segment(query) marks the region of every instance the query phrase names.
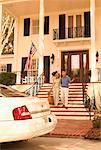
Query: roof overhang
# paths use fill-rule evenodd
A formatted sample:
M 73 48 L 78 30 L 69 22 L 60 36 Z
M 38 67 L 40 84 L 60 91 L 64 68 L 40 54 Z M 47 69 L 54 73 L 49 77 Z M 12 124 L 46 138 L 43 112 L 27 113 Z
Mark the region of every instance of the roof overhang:
M 40 0 L 0 0 L 0 4 L 1 2 L 7 10 L 8 9 L 11 12 L 16 16 L 24 16 L 28 15 L 37 14 L 39 13 L 39 6 Z M 71 10 L 84 9 L 89 9 L 90 7 L 90 0 L 44 0 L 44 7 L 45 5 L 44 9 L 46 14 L 48 13 L 59 12 L 59 13 L 65 11 Z

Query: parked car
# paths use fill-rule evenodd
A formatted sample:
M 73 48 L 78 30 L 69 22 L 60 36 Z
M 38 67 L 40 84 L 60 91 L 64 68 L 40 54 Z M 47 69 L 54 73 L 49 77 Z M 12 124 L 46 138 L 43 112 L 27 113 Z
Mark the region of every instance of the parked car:
M 19 92 L 9 87 L 2 85 L 0 85 L 0 143 L 4 142 L 8 142 L 15 141 L 26 140 L 35 137 L 40 136 L 44 134 L 48 133 L 54 129 L 55 127 L 57 122 L 56 117 L 52 114 L 51 113 L 49 104 L 47 100 L 46 99 L 42 99 L 35 97 L 29 97 L 25 94 Z

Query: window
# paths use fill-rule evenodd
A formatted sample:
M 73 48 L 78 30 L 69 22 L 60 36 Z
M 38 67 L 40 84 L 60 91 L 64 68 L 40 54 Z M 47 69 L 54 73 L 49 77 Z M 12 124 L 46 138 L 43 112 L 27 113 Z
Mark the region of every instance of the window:
M 44 34 L 49 34 L 49 16 L 46 16 L 44 19 Z
M 68 38 L 73 38 L 73 18 L 74 20 L 73 16 L 68 16 Z
M 36 79 L 38 75 L 38 71 L 39 61 L 38 59 L 33 59 L 32 62 L 32 70 L 27 72 L 27 76 L 34 76 Z
M 39 34 L 39 20 L 32 20 L 31 33 L 32 34 Z
M 0 64 L 0 72 L 7 72 L 7 65 L 6 64 L 2 64 L 1 66 Z
M 76 15 L 76 37 L 82 37 L 83 35 L 82 20 L 82 15 Z
M 25 20 L 24 18 L 24 36 L 29 36 L 30 34 L 30 18 L 26 18 Z

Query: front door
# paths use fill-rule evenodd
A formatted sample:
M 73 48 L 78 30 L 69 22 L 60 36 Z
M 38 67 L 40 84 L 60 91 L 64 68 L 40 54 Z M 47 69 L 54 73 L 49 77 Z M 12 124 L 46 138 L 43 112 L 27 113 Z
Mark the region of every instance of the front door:
M 88 51 L 73 51 L 71 52 L 62 52 L 61 59 L 62 60 L 61 64 L 61 66 L 62 64 L 61 69 L 66 71 L 69 76 L 73 79 L 74 79 L 74 82 L 88 82 L 89 80 L 88 72 L 89 68 L 89 55 Z
M 50 56 L 44 56 L 44 73 L 45 79 L 45 83 L 49 83 L 50 81 Z

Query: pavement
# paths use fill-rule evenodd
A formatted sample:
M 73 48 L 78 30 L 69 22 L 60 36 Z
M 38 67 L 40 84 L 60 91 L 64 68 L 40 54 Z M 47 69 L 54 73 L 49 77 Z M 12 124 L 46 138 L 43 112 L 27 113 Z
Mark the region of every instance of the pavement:
M 101 142 L 99 141 L 81 139 L 75 138 L 76 139 L 72 138 L 55 138 L 41 137 L 37 137 L 39 138 L 34 138 L 30 140 L 25 142 L 26 141 L 22 142 L 17 142 L 1 144 L 1 148 L 0 150 L 100 150 L 101 148 Z
M 54 130 L 48 134 L 44 136 L 53 137 L 74 137 L 81 138 L 85 136 L 86 136 L 86 135 L 90 130 L 92 127 L 92 121 L 90 120 L 71 120 L 65 119 L 61 119 L 57 121 L 57 124 L 55 130 Z

